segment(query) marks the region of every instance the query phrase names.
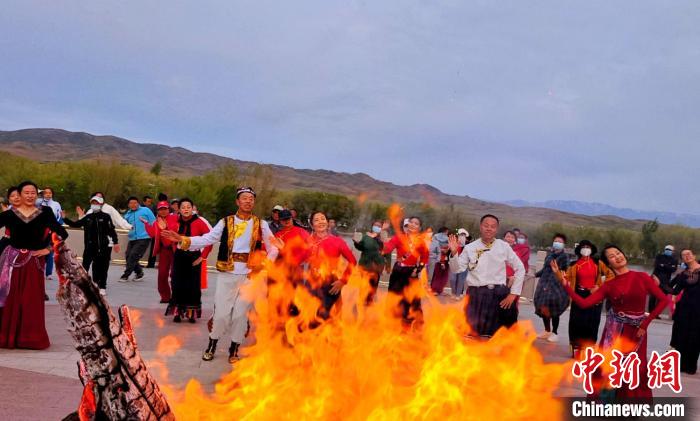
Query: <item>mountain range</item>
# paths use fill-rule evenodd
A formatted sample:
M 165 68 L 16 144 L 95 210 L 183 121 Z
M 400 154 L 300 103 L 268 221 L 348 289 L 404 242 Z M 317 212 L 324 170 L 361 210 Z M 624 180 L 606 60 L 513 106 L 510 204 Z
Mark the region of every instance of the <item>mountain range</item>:
M 658 219 L 659 223 L 670 224 L 679 224 L 697 228 L 700 228 L 700 215 L 685 213 L 680 213 L 657 211 L 650 211 L 638 210 L 627 208 L 620 208 L 601 203 L 576 201 L 570 200 L 553 200 L 538 202 L 534 202 L 522 200 L 510 200 L 502 203 L 517 207 L 541 207 L 579 214 L 592 216 L 607 215 L 613 215 L 628 219 L 638 219 L 649 220 Z
M 448 194 L 428 184 L 418 184 L 403 186 L 376 179 L 365 173 L 349 173 L 332 171 L 327 169 L 298 169 L 281 165 L 264 164 L 273 171 L 277 188 L 281 190 L 311 190 L 329 192 L 358 197 L 362 196 L 370 200 L 388 203 L 395 202 L 402 203 L 419 202 L 428 203 L 434 206 L 453 206 L 466 214 L 477 218 L 485 213 L 493 213 L 511 221 L 521 221 L 538 225 L 547 222 L 555 222 L 578 226 L 588 225 L 604 228 L 620 227 L 638 230 L 644 222 L 636 216 L 588 215 L 578 210 L 553 208 L 549 206 L 515 205 L 485 201 L 473 197 Z M 194 152 L 181 147 L 172 147 L 160 144 L 139 143 L 114 136 L 95 135 L 58 129 L 24 129 L 13 131 L 0 131 L 0 150 L 16 155 L 43 162 L 90 160 L 106 160 L 135 165 L 148 170 L 157 162 L 162 162 L 162 175 L 181 176 L 200 174 L 224 165 L 234 165 L 242 175 L 262 164 L 206 153 Z

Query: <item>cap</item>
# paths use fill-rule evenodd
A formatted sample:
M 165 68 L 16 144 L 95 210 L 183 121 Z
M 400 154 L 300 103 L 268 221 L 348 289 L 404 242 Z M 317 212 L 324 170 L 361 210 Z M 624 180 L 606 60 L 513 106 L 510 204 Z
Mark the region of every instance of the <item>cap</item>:
M 271 209 L 274 211 L 283 211 L 284 209 L 284 207 L 280 205 L 276 205 Z
M 99 203 L 100 204 L 104 204 L 104 199 L 102 197 L 98 196 L 93 196 L 90 200 L 90 202 L 95 201 Z
M 279 214 L 279 218 L 280 220 L 284 220 L 291 219 L 292 217 L 291 211 L 290 211 L 286 209 L 282 209 Z
M 465 229 L 464 228 L 460 228 L 457 230 L 457 234 L 459 235 L 463 234 L 467 236 L 467 237 L 469 236 L 469 232 Z
M 157 205 L 157 209 L 161 209 L 164 208 L 169 209 L 170 206 L 168 202 L 166 201 L 159 201 Z
M 245 193 L 249 193 L 256 197 L 256 194 L 253 188 L 251 187 L 240 187 L 239 189 L 238 187 L 236 194 L 236 198 L 240 197 L 241 194 Z
M 666 245 L 664 249 L 665 250 L 667 250 L 674 251 L 675 249 L 673 245 Z

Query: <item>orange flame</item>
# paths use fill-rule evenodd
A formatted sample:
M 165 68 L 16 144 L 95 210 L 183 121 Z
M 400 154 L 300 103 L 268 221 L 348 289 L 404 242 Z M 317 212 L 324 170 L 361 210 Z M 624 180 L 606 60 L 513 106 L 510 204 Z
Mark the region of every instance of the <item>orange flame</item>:
M 157 353 L 163 356 L 171 356 L 175 354 L 181 347 L 182 343 L 180 339 L 173 335 L 169 335 L 160 339 L 157 348 Z

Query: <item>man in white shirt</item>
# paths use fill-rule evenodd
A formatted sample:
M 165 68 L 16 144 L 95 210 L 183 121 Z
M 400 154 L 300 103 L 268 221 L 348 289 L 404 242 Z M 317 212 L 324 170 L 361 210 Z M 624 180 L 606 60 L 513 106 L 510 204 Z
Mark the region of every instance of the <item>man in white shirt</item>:
M 500 222 L 496 216 L 489 214 L 482 216 L 480 222 L 480 230 L 481 238 L 465 246 L 458 256 L 459 243 L 456 235 L 451 235 L 449 239 L 449 246 L 451 251 L 450 268 L 455 274 L 468 269 L 468 273 L 466 281 L 469 300 L 467 308 L 467 320 L 472 330 L 471 336 L 479 336 L 489 338 L 503 325 L 503 313 L 511 311 L 522 290 L 525 271 L 521 261 L 506 242 L 496 238 Z M 513 285 L 509 289 L 507 285 L 506 272 L 506 264 L 510 265 L 515 272 Z
M 250 275 L 261 268 L 263 254 L 266 250 L 268 260 L 274 260 L 278 253 L 277 247 L 272 243 L 274 236 L 267 223 L 252 214 L 256 195 L 252 187 L 242 187 L 237 190 L 236 203 L 238 207 L 237 213 L 223 218 L 215 225 L 211 231 L 201 236 L 191 237 L 182 236 L 173 231 L 165 230 L 161 232 L 162 237 L 178 243 L 178 247 L 184 250 L 196 250 L 220 242 L 216 266 L 218 271 L 230 273 L 231 277 L 223 276 L 218 279 L 215 296 L 215 307 L 212 329 L 209 336 L 209 343 L 202 357 L 206 362 L 213 359 L 219 339 L 229 331 L 231 332 L 231 345 L 229 349 L 229 362 L 233 363 L 239 359 L 238 350 L 247 333 L 248 327 L 248 315 L 253 303 L 251 297 L 242 290 L 251 283 Z

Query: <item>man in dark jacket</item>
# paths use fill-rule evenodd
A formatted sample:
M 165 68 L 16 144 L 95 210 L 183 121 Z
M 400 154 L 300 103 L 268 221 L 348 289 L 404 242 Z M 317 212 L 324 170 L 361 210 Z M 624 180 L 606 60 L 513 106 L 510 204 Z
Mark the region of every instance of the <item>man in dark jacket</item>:
M 652 275 L 664 292 L 670 293 L 669 281 L 678 268 L 678 260 L 674 255 L 674 245 L 666 245 L 662 254 L 657 255 L 655 259 L 654 270 Z M 656 298 L 650 295 L 649 304 L 650 312 L 656 305 Z
M 92 264 L 93 281 L 98 285 L 101 295 L 106 295 L 106 281 L 111 258 L 112 247 L 110 245 L 110 238 L 111 238 L 115 251 L 119 253 L 118 237 L 114 225 L 110 216 L 106 213 L 102 212 L 103 198 L 98 196 L 93 196 L 90 201 L 92 213 L 87 214 L 77 221 L 74 221 L 64 218 L 64 222 L 70 226 L 84 229 L 84 241 L 83 266 L 87 272 Z

